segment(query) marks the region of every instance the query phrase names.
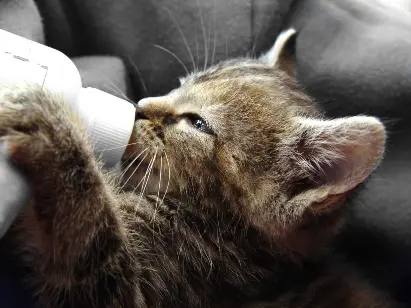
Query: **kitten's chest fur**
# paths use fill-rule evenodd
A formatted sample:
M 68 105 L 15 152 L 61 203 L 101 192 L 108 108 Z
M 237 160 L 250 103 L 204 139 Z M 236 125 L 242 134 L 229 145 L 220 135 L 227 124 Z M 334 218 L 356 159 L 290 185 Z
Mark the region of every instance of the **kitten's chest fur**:
M 142 281 L 141 286 L 149 307 L 269 307 L 273 308 L 294 307 L 351 307 L 347 302 L 354 300 L 348 295 L 358 290 L 355 279 L 348 278 L 346 268 L 332 257 L 320 257 L 307 261 L 300 260 L 298 255 L 283 252 L 279 247 L 264 241 L 259 233 L 254 229 L 245 227 L 241 221 L 225 218 L 224 214 L 210 213 L 206 216 L 188 208 L 181 209 L 182 204 L 168 198 L 161 207 L 152 200 L 143 200 L 136 212 L 127 212 L 126 216 L 130 215 L 130 222 L 139 238 L 136 249 L 138 262 L 141 269 Z

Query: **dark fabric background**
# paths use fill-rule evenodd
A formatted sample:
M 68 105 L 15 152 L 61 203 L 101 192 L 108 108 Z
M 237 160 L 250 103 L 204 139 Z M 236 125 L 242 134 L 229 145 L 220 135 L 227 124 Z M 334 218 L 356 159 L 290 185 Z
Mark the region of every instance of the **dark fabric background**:
M 258 36 L 257 45 L 269 47 L 279 30 L 290 5 L 290 0 L 273 1 L 269 0 L 155 0 L 122 0 L 118 1 L 106 0 L 95 1 L 91 0 L 36 0 L 44 18 L 44 24 L 47 43 L 71 56 L 103 54 L 117 55 L 125 61 L 133 78 L 135 89 L 140 95 L 164 93 L 177 85 L 177 76 L 185 74 L 181 64 L 169 54 L 154 45 L 159 45 L 169 50 L 182 60 L 189 70 L 194 68 L 188 47 L 198 67 L 203 67 L 207 53 L 209 64 L 233 55 L 243 55 L 254 48 L 253 44 Z M 144 80 L 147 90 L 146 94 L 140 78 Z M 140 71 L 142 78 L 139 77 L 135 67 Z
M 372 281 L 393 292 L 396 297 L 411 304 L 411 295 L 408 291 L 411 281 L 411 238 L 410 234 L 411 210 L 411 139 L 410 108 L 411 88 L 411 14 L 380 7 L 375 1 L 349 0 L 164 0 L 36 0 L 38 11 L 31 0 L 2 0 L 0 4 L 0 27 L 47 44 L 62 51 L 73 58 L 81 73 L 85 85 L 91 85 L 119 95 L 125 94 L 135 100 L 144 96 L 163 94 L 177 85 L 179 76 L 184 75 L 184 68 L 170 53 L 174 53 L 190 71 L 194 62 L 199 67 L 230 57 L 248 54 L 257 54 L 269 48 L 283 26 L 295 26 L 300 32 L 297 41 L 297 64 L 298 78 L 302 86 L 323 105 L 327 114 L 332 117 L 365 113 L 381 117 L 389 129 L 389 140 L 386 158 L 376 173 L 349 201 L 350 215 L 336 247 L 351 261 L 359 266 Z M 24 293 L 18 280 L 19 274 L 4 253 L 0 262 L 0 307 L 26 307 Z M 41 14 L 43 23 L 38 22 Z
M 327 114 L 333 117 L 360 114 L 366 114 L 378 116 L 386 123 L 388 131 L 388 145 L 385 159 L 377 171 L 350 202 L 351 212 L 345 229 L 341 237 L 340 248 L 346 256 L 364 269 L 372 281 L 377 281 L 382 287 L 391 289 L 397 297 L 411 304 L 411 293 L 409 292 L 411 267 L 411 203 L 410 199 L 411 173 L 411 124 L 409 120 L 411 113 L 411 56 L 409 52 L 411 47 L 411 13 L 397 10 L 389 10 L 369 2 L 352 0 L 338 1 L 325 1 L 307 0 L 295 4 L 285 25 L 297 27 L 300 32 L 297 43 L 297 55 L 299 80 L 306 90 L 322 104 Z

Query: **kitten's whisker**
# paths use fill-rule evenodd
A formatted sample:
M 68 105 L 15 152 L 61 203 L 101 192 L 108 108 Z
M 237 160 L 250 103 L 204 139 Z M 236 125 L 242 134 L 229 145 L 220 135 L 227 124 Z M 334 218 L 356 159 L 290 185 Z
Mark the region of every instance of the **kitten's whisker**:
M 160 160 L 160 172 L 158 188 L 157 196 L 156 201 L 154 208 L 154 211 L 153 216 L 151 220 L 152 222 L 156 220 L 155 219 L 157 212 L 159 204 L 159 196 L 161 184 L 161 176 L 162 170 L 161 172 L 162 166 L 162 155 L 161 153 Z
M 135 169 L 124 183 L 121 188 L 121 190 L 123 190 L 125 186 L 126 186 L 128 182 L 133 176 L 137 171 L 140 166 L 143 163 L 144 159 L 148 156 L 148 152 L 139 163 Z M 134 164 L 134 163 L 138 158 L 138 157 L 133 160 L 133 161 L 127 169 L 130 169 L 128 168 Z M 124 176 L 127 170 L 126 170 L 122 176 Z
M 121 184 L 121 180 L 123 175 L 123 168 L 126 164 L 127 163 L 132 159 L 134 159 L 135 155 L 137 154 L 138 150 L 135 151 L 126 159 L 121 163 L 119 167 L 119 171 L 121 171 L 118 177 L 119 182 L 119 186 Z
M 209 65 L 210 48 L 211 44 L 211 28 L 212 18 L 209 18 L 208 21 L 207 35 L 208 39 L 207 40 L 208 44 L 207 49 L 207 62 L 206 69 Z
M 161 200 L 161 202 L 162 204 L 168 191 L 171 177 L 171 172 L 170 165 L 168 157 L 166 153 L 166 151 L 164 151 L 164 153 L 166 160 L 168 168 L 168 179 L 165 191 Z
M 123 167 L 124 166 L 126 162 L 130 161 L 132 158 L 133 160 L 138 151 L 138 149 L 135 151 L 130 155 L 129 156 L 128 158 L 123 161 L 120 165 L 120 167 Z
M 153 46 L 162 50 L 170 54 L 171 55 L 181 64 L 185 71 L 188 76 L 189 72 L 186 66 L 185 65 L 180 59 L 177 55 L 168 49 L 162 46 L 155 44 Z
M 137 209 L 138 208 L 141 202 L 145 191 L 150 177 L 153 169 L 154 164 L 157 154 L 158 149 L 157 147 L 154 155 L 145 174 L 146 180 L 144 184 L 143 185 L 140 195 L 139 201 L 137 205 Z
M 121 189 L 121 190 L 126 186 L 128 182 L 137 171 L 140 166 L 141 165 L 143 161 L 142 160 L 137 166 L 129 177 L 124 183 Z M 143 160 L 147 157 L 148 154 L 146 154 L 143 158 Z M 133 191 L 134 193 L 134 190 Z
M 196 66 L 198 69 L 199 63 L 198 65 L 199 59 L 199 49 L 197 36 L 195 37 L 196 51 Z
M 120 93 L 121 98 L 123 98 L 128 101 L 134 104 L 134 101 L 127 96 L 114 82 L 105 76 L 103 76 L 117 92 L 119 95 Z
M 150 176 L 152 166 L 156 157 L 157 153 L 157 147 L 154 155 L 150 161 L 146 171 L 142 179 L 134 189 L 133 192 L 139 187 L 142 182 L 143 184 L 142 188 L 142 192 L 143 194 L 146 184 L 147 186 L 149 176 Z
M 170 17 L 171 17 L 179 32 L 187 49 L 187 50 L 192 61 L 193 67 L 194 70 L 197 71 L 197 68 L 194 59 L 193 54 L 191 50 L 184 34 L 180 26 L 174 17 L 174 16 L 168 8 L 164 7 L 164 8 L 168 13 Z
M 133 193 L 137 190 L 137 189 L 143 182 L 144 180 L 145 182 L 146 177 L 146 173 L 145 173 L 141 180 L 139 181 L 135 187 L 134 186 Z M 148 167 L 146 171 L 147 173 Z
M 251 7 L 250 5 L 251 10 L 250 13 L 251 21 L 250 26 L 251 24 L 251 39 L 252 45 L 251 52 L 251 56 L 253 56 L 255 52 L 255 50 L 257 39 L 255 36 L 255 6 L 254 0 L 251 0 Z
M 159 177 L 158 190 L 157 194 L 157 198 L 156 202 L 155 209 L 157 209 L 159 199 L 160 199 L 159 195 L 160 195 L 161 184 L 162 176 L 163 158 L 163 152 L 160 157 L 160 162 Z
M 253 43 L 250 56 L 254 58 L 256 55 L 256 50 L 258 41 L 262 34 L 264 34 L 264 27 L 260 27 L 256 36 L 256 31 L 255 27 L 256 25 L 255 19 L 256 17 L 256 13 L 255 9 L 256 7 L 254 3 L 251 3 L 251 28 L 252 26 L 251 33 L 251 40 Z M 275 15 L 275 11 L 274 10 L 270 13 L 269 17 L 269 21 Z M 250 1 L 254 2 L 254 0 Z
M 149 168 L 149 166 L 151 162 L 151 159 L 150 162 L 146 170 L 144 175 L 140 181 L 139 181 L 135 187 L 134 186 L 133 193 L 134 193 L 141 184 L 144 183 L 144 182 L 146 178 L 147 172 Z
M 158 148 L 156 148 L 156 149 L 153 160 L 152 161 L 149 167 L 149 171 L 148 175 L 144 188 L 143 192 L 144 192 L 148 184 L 149 179 L 154 169 L 154 164 L 157 157 L 158 152 Z
M 226 61 L 228 58 L 228 37 L 226 34 L 225 39 L 225 47 Z
M 129 147 L 127 146 L 138 144 L 138 142 L 134 142 L 136 143 L 129 143 L 125 145 L 115 147 L 106 149 L 103 150 L 102 153 L 108 151 L 114 150 L 125 147 Z
M 206 34 L 206 30 L 205 30 L 203 18 L 200 3 L 199 5 L 199 0 L 197 0 L 197 4 L 199 11 L 200 22 L 201 24 L 203 36 L 204 42 L 205 57 L 204 62 L 204 70 L 205 70 L 208 58 L 208 51 Z
M 216 11 L 215 0 L 213 0 L 213 25 L 214 23 L 213 30 L 213 51 L 212 55 L 211 64 L 212 66 L 214 63 L 214 61 L 216 49 Z
M 142 154 L 148 150 L 148 147 L 147 147 L 138 154 L 129 165 L 127 168 L 125 168 L 121 174 L 121 177 L 125 175 L 125 174 L 128 170 L 135 162 Z
M 142 76 L 139 69 L 138 68 L 137 64 L 130 58 L 132 57 L 128 57 L 128 59 L 130 63 L 133 67 L 137 74 L 138 74 L 141 85 L 143 88 L 145 96 L 148 96 L 148 91 L 146 85 Z
M 114 95 L 121 97 L 119 98 L 124 98 L 123 92 L 122 94 L 116 87 L 115 87 L 111 84 L 104 84 L 104 85 L 109 91 L 113 91 L 114 93 Z

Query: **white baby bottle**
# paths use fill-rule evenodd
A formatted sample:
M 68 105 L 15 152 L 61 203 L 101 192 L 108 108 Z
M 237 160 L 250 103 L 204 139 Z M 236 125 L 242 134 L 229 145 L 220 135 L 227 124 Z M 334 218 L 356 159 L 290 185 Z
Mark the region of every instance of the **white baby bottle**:
M 131 136 L 135 115 L 135 106 L 129 102 L 95 88 L 83 88 L 80 75 L 74 63 L 64 54 L 56 50 L 10 33 L 0 29 L 0 83 L 14 84 L 23 83 L 40 85 L 43 89 L 47 89 L 53 92 L 62 94 L 82 120 L 84 121 L 87 132 L 94 144 L 96 153 L 103 161 L 107 167 L 111 167 L 120 161 Z

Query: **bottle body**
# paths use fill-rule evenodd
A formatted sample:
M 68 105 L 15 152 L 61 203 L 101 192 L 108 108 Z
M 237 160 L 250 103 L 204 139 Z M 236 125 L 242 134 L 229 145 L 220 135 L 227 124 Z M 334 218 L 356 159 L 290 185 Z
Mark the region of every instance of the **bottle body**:
M 0 29 L 0 84 L 37 84 L 42 88 L 61 95 L 68 101 L 73 111 L 77 113 L 84 123 L 89 136 L 93 142 L 97 155 L 103 160 L 107 167 L 113 166 L 120 160 L 129 141 L 133 129 L 135 108 L 131 103 L 107 93 L 96 89 L 82 87 L 81 77 L 74 63 L 64 54 L 54 49 L 15 35 Z
M 46 88 L 55 93 L 60 93 L 71 103 L 75 103 L 78 91 L 82 88 L 81 77 L 74 63 L 64 54 L 54 49 L 18 36 L 0 29 L 0 83 L 18 83 L 39 84 L 42 88 Z

